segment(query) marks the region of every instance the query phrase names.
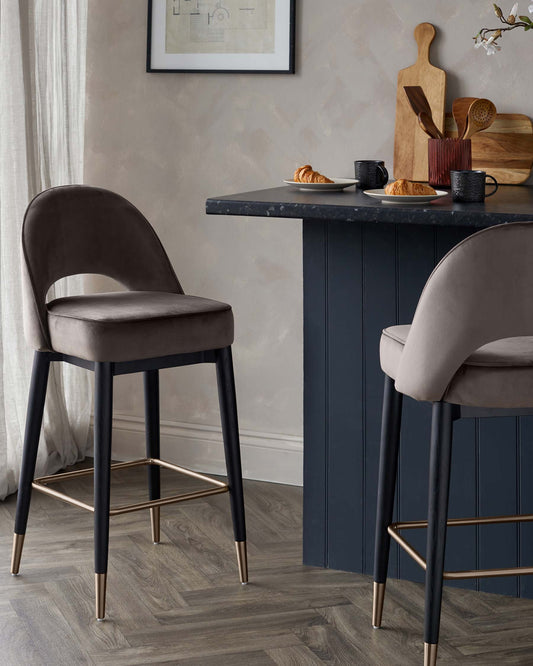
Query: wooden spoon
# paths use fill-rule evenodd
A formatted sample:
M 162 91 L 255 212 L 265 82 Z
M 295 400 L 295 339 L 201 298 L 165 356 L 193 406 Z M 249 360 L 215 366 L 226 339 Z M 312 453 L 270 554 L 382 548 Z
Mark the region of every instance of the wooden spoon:
M 439 139 L 443 139 L 444 137 L 433 121 L 432 117 L 425 112 L 420 112 L 418 115 L 418 119 L 419 125 L 424 132 L 431 138 Z
M 496 116 L 496 106 L 488 99 L 481 98 L 473 102 L 468 111 L 468 122 L 466 131 L 463 137 L 464 139 L 468 139 L 476 133 L 486 129 L 491 126 Z
M 454 100 L 452 106 L 452 112 L 457 128 L 457 138 L 462 139 L 466 131 L 468 119 L 468 111 L 472 103 L 478 99 L 473 97 L 462 97 Z

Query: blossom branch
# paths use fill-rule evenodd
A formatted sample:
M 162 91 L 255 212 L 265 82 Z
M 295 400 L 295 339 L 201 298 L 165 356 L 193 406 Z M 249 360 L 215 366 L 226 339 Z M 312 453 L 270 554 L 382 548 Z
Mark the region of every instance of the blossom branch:
M 515 3 L 509 15 L 505 17 L 502 10 L 498 5 L 494 4 L 494 10 L 496 15 L 502 24 L 507 27 L 493 28 L 481 28 L 474 38 L 476 48 L 482 47 L 486 49 L 487 55 L 491 55 L 502 49 L 497 42 L 504 34 L 517 28 L 522 28 L 527 31 L 533 28 L 533 23 L 528 16 L 519 16 L 517 21 L 518 7 L 518 3 Z M 528 8 L 530 13 L 533 13 L 533 4 L 530 4 Z

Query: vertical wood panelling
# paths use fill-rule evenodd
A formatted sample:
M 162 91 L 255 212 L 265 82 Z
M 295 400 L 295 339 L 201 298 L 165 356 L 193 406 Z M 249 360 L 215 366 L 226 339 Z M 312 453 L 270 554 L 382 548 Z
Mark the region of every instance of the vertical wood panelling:
M 379 342 L 382 329 L 396 323 L 397 312 L 396 293 L 396 228 L 392 225 L 383 228 L 376 225 L 368 225 L 363 228 L 363 279 L 364 283 L 363 302 L 363 350 L 365 385 L 365 437 L 364 441 L 365 463 L 364 564 L 364 571 L 371 573 L 373 564 L 374 536 L 376 506 L 377 478 L 381 424 L 381 406 L 383 395 L 383 375 L 380 369 L 379 356 Z M 389 576 L 397 576 L 398 548 L 393 541 L 389 563 Z
M 533 513 L 533 485 L 532 481 L 533 459 L 533 417 L 522 417 L 520 421 L 519 438 L 519 505 L 520 513 Z M 519 554 L 521 566 L 533 566 L 533 524 L 522 524 L 519 531 Z M 520 596 L 533 598 L 533 576 L 521 576 L 520 581 Z
M 517 419 L 513 417 L 480 419 L 479 498 L 479 507 L 480 515 L 514 514 L 518 512 L 518 505 L 516 493 L 517 461 Z M 513 567 L 518 565 L 518 546 L 517 541 L 518 527 L 514 524 L 506 525 L 487 525 L 479 528 L 479 564 L 481 568 Z M 480 580 L 478 588 L 482 591 L 513 595 L 517 594 L 517 577 L 500 578 Z
M 427 404 L 418 403 L 408 398 L 404 402 L 399 464 L 399 520 L 411 520 L 425 517 L 428 491 L 428 470 L 431 411 Z M 430 227 L 399 226 L 398 232 L 399 324 L 411 323 L 420 293 L 434 266 L 435 260 L 435 231 Z M 399 576 L 422 582 L 425 575 L 406 553 L 400 550 L 400 565 Z M 409 535 L 409 539 L 420 552 L 425 552 L 426 531 L 414 530 Z
M 327 272 L 327 223 L 319 220 L 308 220 L 303 224 L 304 324 L 304 483 L 305 488 L 303 512 L 304 531 L 303 546 L 303 560 L 306 565 L 327 566 L 327 524 L 326 517 L 328 500 L 327 485 L 327 413 L 326 408 L 328 384 L 327 371 L 327 304 L 326 293 L 328 277 Z
M 435 264 L 447 251 L 472 231 L 458 227 L 430 227 L 304 220 L 304 232 L 304 563 L 371 574 L 373 563 L 374 521 L 383 376 L 379 366 L 379 338 L 382 327 L 411 321 L 423 287 Z M 527 512 L 533 512 L 533 488 L 529 473 L 533 466 L 533 417 L 525 419 L 505 418 L 456 421 L 454 425 L 450 503 L 450 517 Z M 457 528 L 448 531 L 446 569 L 456 569 L 515 566 L 533 563 L 533 524 Z M 428 457 L 431 415 L 429 404 L 404 400 L 397 503 L 399 520 L 425 518 L 427 502 Z M 533 597 L 533 577 L 523 577 L 518 584 L 517 578 L 497 578 L 478 582 L 481 590 Z M 402 551 L 398 557 L 392 548 L 389 575 L 421 581 L 424 573 Z M 417 549 L 425 553 L 425 531 L 410 531 L 409 538 Z M 474 589 L 479 585 L 473 579 L 456 583 Z
M 362 244 L 362 227 L 361 223 L 330 222 L 328 238 L 328 278 L 327 295 L 329 383 L 328 402 L 328 422 L 329 438 L 328 461 L 328 480 L 329 496 L 327 517 L 328 565 L 336 569 L 355 567 L 359 570 L 363 570 L 363 541 L 355 536 L 363 534 L 364 490 L 364 412 L 365 394 L 363 381 L 362 330 L 362 300 L 363 288 L 362 259 L 364 251 Z

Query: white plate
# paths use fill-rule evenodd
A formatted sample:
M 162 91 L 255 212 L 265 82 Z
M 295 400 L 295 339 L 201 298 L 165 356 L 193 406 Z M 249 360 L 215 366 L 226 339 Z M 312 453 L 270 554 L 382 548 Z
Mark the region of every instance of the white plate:
M 335 182 L 331 183 L 308 183 L 296 182 L 292 180 L 284 180 L 283 182 L 288 185 L 296 187 L 302 190 L 307 190 L 338 191 L 354 185 L 359 181 L 354 179 L 338 178 L 330 178 Z
M 365 190 L 363 193 L 373 198 L 380 199 L 383 204 L 407 204 L 426 203 L 442 197 L 447 196 L 449 192 L 440 190 L 436 190 L 436 194 L 418 195 L 386 195 L 384 189 L 376 189 L 372 190 Z

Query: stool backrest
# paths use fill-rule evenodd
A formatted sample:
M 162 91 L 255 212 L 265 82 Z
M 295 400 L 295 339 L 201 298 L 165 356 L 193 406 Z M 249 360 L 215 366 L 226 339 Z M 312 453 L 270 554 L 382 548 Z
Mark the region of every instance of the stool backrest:
M 101 274 L 114 279 L 130 290 L 184 293 L 157 235 L 145 217 L 130 203 L 118 194 L 99 188 L 79 185 L 51 188 L 36 196 L 29 205 L 25 215 L 22 233 L 23 260 L 25 265 L 24 326 L 27 338 L 34 348 L 42 350 L 51 349 L 49 338 L 45 298 L 51 284 L 64 277 L 79 274 Z
M 474 234 L 455 246 L 438 264 L 429 278 L 421 295 L 401 359 L 396 380 L 396 389 L 419 400 L 438 401 L 442 399 L 449 383 L 459 368 L 472 353 L 484 344 L 507 337 L 533 336 L 533 222 L 519 222 L 491 227 Z

